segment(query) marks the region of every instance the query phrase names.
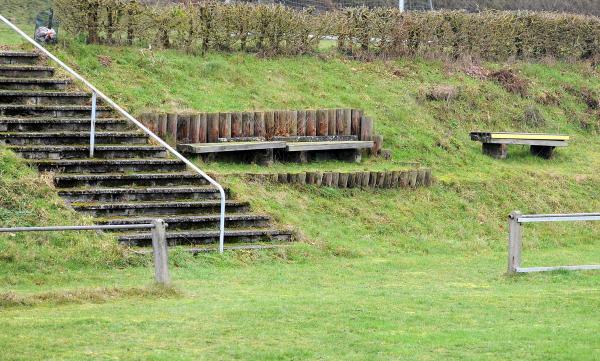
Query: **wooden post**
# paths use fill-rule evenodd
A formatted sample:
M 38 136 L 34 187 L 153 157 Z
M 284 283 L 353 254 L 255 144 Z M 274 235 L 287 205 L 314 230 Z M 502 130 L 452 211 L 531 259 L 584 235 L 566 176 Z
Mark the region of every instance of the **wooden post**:
M 219 137 L 221 138 L 230 139 L 231 137 L 231 113 L 219 113 Z
M 361 136 L 360 135 L 360 128 L 361 122 L 362 110 L 356 109 L 352 109 L 351 112 L 351 135 Z
M 155 277 L 156 283 L 166 286 L 171 283 L 168 267 L 168 249 L 166 237 L 166 223 L 161 219 L 153 220 L 152 239 L 153 251 L 155 270 Z
M 214 143 L 218 141 L 219 133 L 219 114 L 217 113 L 209 113 L 207 116 L 207 125 L 208 129 L 207 134 L 207 142 L 210 143 Z
M 339 183 L 339 179 L 340 173 L 338 172 L 333 172 L 332 175 L 331 186 L 335 188 L 337 188 Z
M 361 120 L 360 140 L 365 141 L 370 141 L 372 138 L 373 124 L 371 119 L 366 117 L 367 116 L 363 116 L 362 115 Z
M 306 136 L 315 136 L 316 134 L 316 111 L 314 110 L 308 110 L 306 114 Z
M 317 135 L 320 136 L 325 136 L 329 135 L 328 122 L 328 114 L 326 110 L 319 109 L 316 114 L 317 116 Z
M 339 174 L 338 187 L 341 188 L 347 188 L 349 175 L 348 173 L 341 173 Z
M 256 137 L 260 137 L 264 138 L 266 137 L 266 133 L 265 116 L 264 112 L 255 112 L 254 114 L 255 126 L 254 132 Z
M 242 136 L 245 137 L 250 137 L 254 136 L 254 113 L 252 112 L 243 112 L 242 115 Z
M 376 136 L 372 136 L 373 142 L 374 142 L 373 147 L 371 150 L 372 154 L 375 156 L 377 156 L 381 154 L 381 152 L 383 144 L 383 136 L 379 135 L 374 135 Z
M 361 185 L 363 188 L 367 188 L 369 186 L 370 178 L 370 172 L 363 172 L 362 176 L 362 180 Z
M 161 138 L 165 139 L 166 138 L 167 130 L 167 125 L 168 121 L 167 114 L 163 113 L 159 114 L 159 119 L 158 134 Z
M 200 114 L 199 133 L 198 142 L 201 143 L 206 143 L 207 141 L 208 132 L 207 117 L 207 113 L 202 113 Z
M 331 187 L 332 183 L 332 172 L 324 172 L 323 174 L 322 185 L 327 187 Z
M 176 142 L 177 138 L 177 131 L 178 115 L 174 113 L 170 113 L 168 114 L 167 115 L 167 137 L 172 137 Z
M 201 115 L 199 114 L 193 114 L 192 116 L 191 114 L 190 125 L 190 142 L 193 143 L 199 143 L 199 133 L 200 129 Z
M 336 134 L 341 135 L 345 134 L 344 133 L 345 124 L 344 115 L 344 109 L 336 109 L 336 119 L 337 129 Z
M 272 139 L 275 134 L 274 111 L 269 111 L 265 113 L 265 135 L 267 140 L 268 140 Z
M 234 138 L 242 137 L 243 132 L 242 127 L 242 113 L 240 112 L 233 112 L 231 116 L 231 137 Z
M 304 110 L 299 110 L 297 114 L 297 135 L 300 136 L 305 136 L 306 134 L 306 111 Z
M 336 135 L 337 133 L 337 116 L 336 109 L 329 109 L 327 110 L 328 114 L 328 120 L 329 124 L 328 125 L 329 135 Z
M 296 136 L 297 134 L 298 118 L 298 112 L 293 110 L 287 112 L 287 116 L 288 134 L 290 136 Z
M 518 211 L 513 211 L 509 216 L 509 229 L 508 252 L 508 274 L 515 274 L 521 265 L 522 236 L 522 226 L 518 221 L 518 217 L 522 214 Z
M 176 137 L 177 143 L 188 143 L 189 134 L 189 130 L 190 116 L 186 114 L 180 114 L 179 116 L 178 114 L 177 127 L 177 135 Z
M 351 135 L 352 126 L 351 109 L 343 109 L 343 125 L 344 127 L 342 135 Z
M 151 130 L 155 133 L 157 133 L 159 128 L 159 117 L 157 113 L 153 113 L 151 114 L 150 115 L 149 126 Z

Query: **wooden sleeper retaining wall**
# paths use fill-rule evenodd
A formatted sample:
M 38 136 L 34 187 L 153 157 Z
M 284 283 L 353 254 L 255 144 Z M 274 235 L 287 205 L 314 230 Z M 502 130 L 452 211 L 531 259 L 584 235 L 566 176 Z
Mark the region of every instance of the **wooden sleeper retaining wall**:
M 365 116 L 361 109 L 320 109 L 318 110 L 288 110 L 241 112 L 233 112 L 184 114 L 144 113 L 139 116 L 140 120 L 152 131 L 164 139 L 173 140 L 178 144 L 187 143 L 211 143 L 216 142 L 220 139 L 226 139 L 246 137 L 263 137 L 268 141 L 275 137 L 352 135 L 357 136 L 359 140 L 379 140 L 374 138 L 372 119 Z
M 315 172 L 317 171 L 294 173 L 283 173 L 255 174 L 251 173 L 243 174 L 234 174 L 250 181 L 267 182 L 285 184 L 312 185 L 339 188 L 406 188 L 427 187 L 433 185 L 434 181 L 431 169 L 421 168 L 421 169 L 385 171 L 330 172 Z

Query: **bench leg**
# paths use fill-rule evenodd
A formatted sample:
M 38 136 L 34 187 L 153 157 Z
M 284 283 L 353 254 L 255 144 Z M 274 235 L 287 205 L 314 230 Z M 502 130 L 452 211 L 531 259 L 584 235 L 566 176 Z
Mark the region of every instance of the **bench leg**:
M 505 144 L 483 143 L 482 147 L 483 153 L 497 159 L 506 159 L 507 155 L 507 145 Z
M 531 145 L 530 150 L 532 155 L 538 156 L 545 159 L 551 159 L 553 156 L 554 151 L 555 147 L 551 146 L 547 146 Z
M 252 164 L 253 163 L 255 163 L 262 166 L 270 166 L 273 164 L 274 158 L 274 153 L 273 149 L 265 149 L 267 150 L 253 152 Z
M 300 152 L 291 152 L 287 153 L 287 159 L 292 162 L 299 163 L 308 163 L 309 159 L 308 152 L 302 151 L 298 151 Z

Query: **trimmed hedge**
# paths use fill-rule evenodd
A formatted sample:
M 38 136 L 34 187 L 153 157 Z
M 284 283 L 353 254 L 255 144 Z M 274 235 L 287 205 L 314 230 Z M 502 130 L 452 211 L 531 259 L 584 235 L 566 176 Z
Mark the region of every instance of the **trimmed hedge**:
M 569 14 L 522 12 L 496 12 L 470 13 L 455 11 L 401 13 L 395 9 L 350 8 L 317 14 L 310 9 L 298 10 L 283 6 L 241 3 L 223 4 L 212 2 L 158 6 L 147 5 L 137 0 L 56 0 L 56 8 L 66 31 L 85 38 L 89 43 L 152 45 L 183 50 L 194 53 L 203 53 L 207 51 L 239 51 L 254 52 L 266 55 L 293 55 L 313 53 L 325 35 L 336 35 L 339 51 L 357 58 L 395 57 L 419 55 L 457 57 L 465 54 L 492 60 L 504 60 L 512 57 L 523 58 L 539 58 L 548 56 L 563 59 L 587 59 L 600 57 L 600 18 Z

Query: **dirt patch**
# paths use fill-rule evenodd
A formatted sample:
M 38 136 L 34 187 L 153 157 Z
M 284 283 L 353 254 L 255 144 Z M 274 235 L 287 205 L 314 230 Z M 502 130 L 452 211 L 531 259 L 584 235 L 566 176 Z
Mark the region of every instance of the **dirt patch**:
M 98 55 L 97 58 L 101 65 L 102 65 L 105 67 L 109 67 L 111 66 L 113 61 L 111 57 L 103 55 Z
M 463 69 L 463 72 L 471 77 L 483 80 L 487 79 L 489 75 L 489 71 L 484 68 L 480 66 L 475 64 L 471 64 Z
M 505 69 L 489 74 L 489 78 L 490 78 L 496 81 L 507 91 L 511 93 L 520 95 L 522 97 L 526 97 L 528 94 L 528 84 L 527 80 L 521 78 L 512 70 L 508 69 Z
M 600 97 L 594 92 L 588 88 L 584 87 L 580 89 L 577 89 L 570 85 L 564 85 L 562 88 L 570 94 L 578 98 L 586 104 L 590 110 L 596 110 L 600 109 Z
M 553 106 L 559 106 L 561 103 L 560 94 L 556 93 L 552 93 L 544 92 L 543 93 L 535 98 L 535 101 L 540 104 L 548 106 L 552 105 Z
M 454 86 L 448 85 L 440 85 L 432 88 L 427 92 L 426 96 L 428 100 L 437 101 L 441 100 L 448 101 L 458 98 L 460 92 L 458 88 Z

